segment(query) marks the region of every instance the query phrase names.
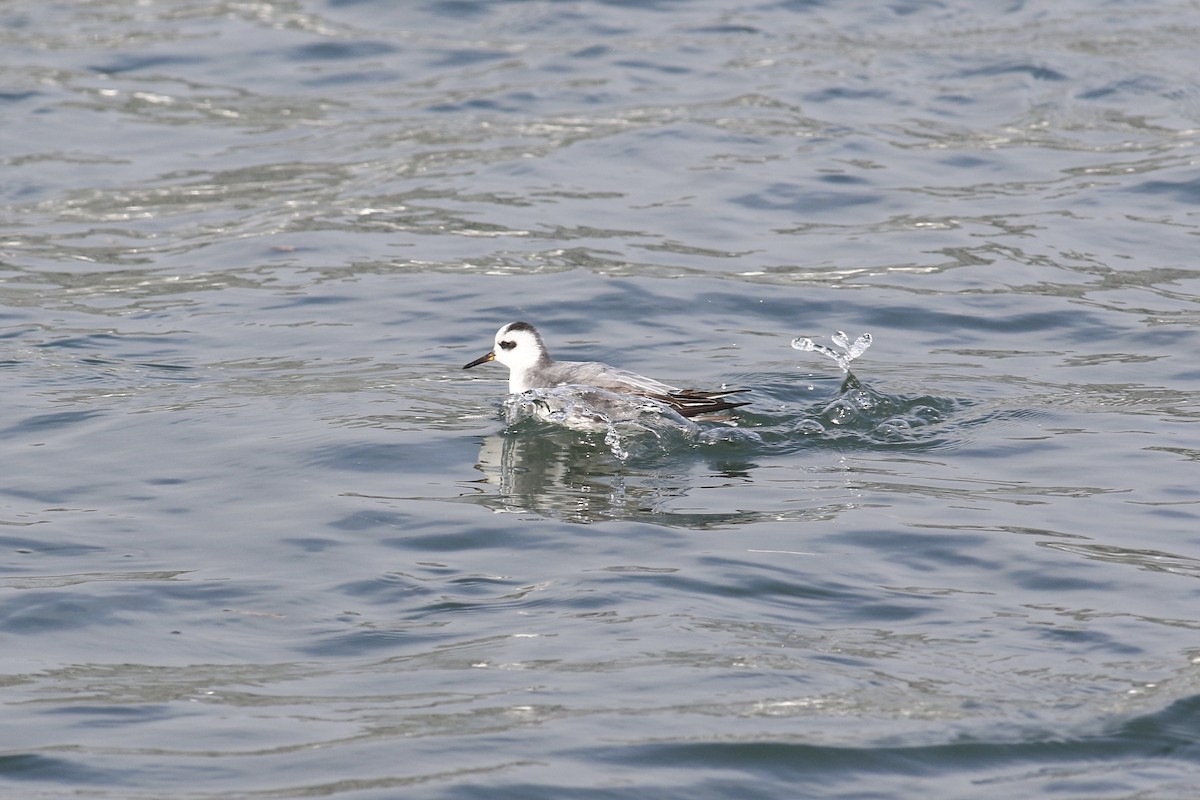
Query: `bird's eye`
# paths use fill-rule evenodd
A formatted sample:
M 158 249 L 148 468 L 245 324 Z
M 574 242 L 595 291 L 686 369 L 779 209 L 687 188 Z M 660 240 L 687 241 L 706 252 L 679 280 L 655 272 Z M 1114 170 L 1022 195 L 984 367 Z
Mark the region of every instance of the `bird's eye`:
M 503 349 L 507 351 L 513 349 L 516 345 L 516 341 L 499 341 L 499 346 Z

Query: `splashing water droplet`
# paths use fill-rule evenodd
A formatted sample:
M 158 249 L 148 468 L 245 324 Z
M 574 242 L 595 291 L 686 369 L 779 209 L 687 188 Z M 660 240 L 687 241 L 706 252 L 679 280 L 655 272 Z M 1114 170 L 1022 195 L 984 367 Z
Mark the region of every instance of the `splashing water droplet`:
M 810 338 L 800 337 L 792 339 L 791 347 L 804 352 L 813 351 L 816 347 L 815 343 Z
M 844 331 L 838 331 L 831 336 L 831 342 L 845 352 L 839 352 L 827 346 L 815 343 L 810 338 L 798 337 L 792 340 L 791 346 L 795 349 L 805 352 L 817 352 L 835 361 L 843 371 L 849 373 L 849 366 L 851 362 L 863 354 L 870 346 L 873 340 L 871 334 L 867 333 L 862 334 L 852 344 Z
M 873 340 L 871 334 L 865 332 L 855 340 L 847 349 L 847 361 L 852 360 L 857 358 L 869 348 Z
M 619 434 L 611 422 L 608 422 L 608 427 L 603 440 L 617 460 L 624 461 L 628 459 L 629 453 L 622 445 Z

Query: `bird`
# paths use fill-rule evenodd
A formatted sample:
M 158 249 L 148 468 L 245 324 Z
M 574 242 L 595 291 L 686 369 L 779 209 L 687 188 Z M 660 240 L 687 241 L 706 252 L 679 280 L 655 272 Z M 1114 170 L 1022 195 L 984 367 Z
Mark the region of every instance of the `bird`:
M 465 370 L 494 360 L 509 368 L 509 393 L 518 394 L 533 389 L 573 385 L 593 387 L 613 392 L 643 397 L 665 404 L 684 417 L 695 417 L 728 410 L 749 404 L 725 398 L 750 390 L 740 389 L 710 391 L 683 389 L 622 369 L 598 362 L 553 361 L 538 330 L 528 322 L 518 321 L 506 324 L 496 332 L 493 350 L 463 366 Z

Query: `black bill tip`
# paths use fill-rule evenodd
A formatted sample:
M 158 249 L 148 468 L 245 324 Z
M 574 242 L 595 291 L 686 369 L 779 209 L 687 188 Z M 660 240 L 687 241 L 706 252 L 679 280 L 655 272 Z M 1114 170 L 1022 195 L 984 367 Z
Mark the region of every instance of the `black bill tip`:
M 484 363 L 489 362 L 495 359 L 495 353 L 494 352 L 489 352 L 483 356 L 463 366 L 463 369 L 468 369 Z

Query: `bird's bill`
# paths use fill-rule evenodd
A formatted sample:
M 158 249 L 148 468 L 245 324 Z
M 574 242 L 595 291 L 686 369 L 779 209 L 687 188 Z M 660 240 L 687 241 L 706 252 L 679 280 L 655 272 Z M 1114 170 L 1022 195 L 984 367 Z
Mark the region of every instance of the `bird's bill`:
M 495 359 L 495 355 L 494 350 L 465 365 L 462 369 L 468 369 L 484 363 L 492 361 Z

